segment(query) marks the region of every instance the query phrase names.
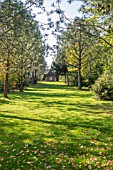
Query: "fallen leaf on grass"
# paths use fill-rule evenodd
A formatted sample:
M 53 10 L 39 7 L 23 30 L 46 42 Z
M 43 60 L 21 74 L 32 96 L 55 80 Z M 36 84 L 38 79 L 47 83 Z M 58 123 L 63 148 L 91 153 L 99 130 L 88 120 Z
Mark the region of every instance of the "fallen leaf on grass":
M 40 151 L 41 154 L 45 154 L 45 151 Z
M 33 164 L 33 162 L 27 161 L 29 162 L 25 162 L 28 164 Z
M 90 165 L 88 165 L 88 169 L 92 169 L 92 166 Z
M 74 170 L 78 170 L 77 165 L 73 163 L 72 166 L 74 169 Z

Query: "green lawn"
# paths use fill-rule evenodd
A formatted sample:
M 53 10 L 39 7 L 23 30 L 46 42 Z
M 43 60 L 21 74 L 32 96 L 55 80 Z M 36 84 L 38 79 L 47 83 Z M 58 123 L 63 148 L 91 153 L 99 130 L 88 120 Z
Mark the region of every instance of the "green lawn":
M 113 170 L 113 106 L 113 102 L 107 101 L 102 101 L 96 100 L 91 92 L 86 90 L 79 91 L 74 87 L 68 87 L 61 83 L 46 83 L 44 82 L 32 87 L 27 88 L 24 93 L 14 92 L 9 94 L 9 99 L 4 99 L 0 93 L 0 139 L 1 145 L 0 154 L 0 170 L 5 170 L 65 170 L 99 169 L 106 170 Z

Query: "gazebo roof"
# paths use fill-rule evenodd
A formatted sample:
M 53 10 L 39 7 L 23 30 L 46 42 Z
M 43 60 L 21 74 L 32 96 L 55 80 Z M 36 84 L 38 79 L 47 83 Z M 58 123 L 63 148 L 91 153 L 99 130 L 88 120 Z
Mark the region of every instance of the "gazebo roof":
M 51 69 L 47 69 L 46 71 L 45 69 L 44 75 L 48 75 L 46 74 L 51 75 L 55 75 L 55 72 Z

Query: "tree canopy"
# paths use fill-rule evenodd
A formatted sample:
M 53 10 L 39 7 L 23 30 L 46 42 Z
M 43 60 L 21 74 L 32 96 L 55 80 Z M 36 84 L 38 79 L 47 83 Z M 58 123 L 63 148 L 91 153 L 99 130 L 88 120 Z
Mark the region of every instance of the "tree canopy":
M 44 52 L 45 50 L 44 44 L 42 40 L 42 36 L 38 25 L 37 22 L 32 14 L 30 10 L 22 1 L 16 0 L 11 1 L 5 0 L 1 2 L 0 6 L 1 10 L 0 11 L 1 18 L 0 22 L 1 28 L 0 34 L 1 32 L 1 39 L 0 43 L 1 47 L 0 57 L 1 65 L 4 69 L 4 75 L 0 77 L 1 81 L 4 81 L 4 97 L 8 97 L 7 93 L 10 89 L 10 86 L 14 87 L 14 86 L 18 85 L 20 89 L 20 91 L 23 91 L 24 85 L 25 84 L 29 81 L 29 77 L 31 74 L 36 76 L 36 73 L 41 65 L 42 70 L 45 66 Z M 34 83 L 34 79 L 32 76 L 32 83 Z M 28 1 L 27 5 L 30 3 Z

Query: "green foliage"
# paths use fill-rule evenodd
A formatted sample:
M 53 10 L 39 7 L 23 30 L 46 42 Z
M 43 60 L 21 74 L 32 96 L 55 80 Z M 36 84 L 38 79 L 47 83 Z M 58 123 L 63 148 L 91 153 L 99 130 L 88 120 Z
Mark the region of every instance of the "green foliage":
M 87 21 L 86 25 L 92 25 L 96 30 L 100 30 L 101 34 L 99 35 L 107 34 L 109 35 L 108 37 L 113 40 L 113 36 L 112 38 L 113 32 L 113 24 L 112 20 L 113 16 L 113 1 L 109 0 L 98 0 L 100 1 L 85 0 L 81 8 L 82 13 L 83 11 L 84 16 L 88 18 L 88 23 Z M 102 38 L 100 35 L 100 40 L 101 39 L 107 44 L 111 47 L 113 48 L 113 43 L 109 42 L 110 41 L 105 38 Z
M 58 61 L 60 62 L 54 61 L 53 61 L 51 66 L 54 71 L 55 69 L 56 75 L 56 81 L 59 81 L 59 76 L 62 75 L 62 76 L 65 75 L 65 77 L 68 71 L 67 69 L 67 65 L 61 61 L 62 62 Z M 58 58 L 57 57 L 57 59 L 58 59 Z
M 59 81 L 59 77 L 61 70 L 60 69 L 60 65 L 53 61 L 51 66 L 54 71 L 55 71 L 56 75 L 56 81 Z
M 9 93 L 9 99 L 4 99 L 0 93 L 0 139 L 1 143 L 0 148 L 0 158 L 1 170 L 17 169 L 26 170 L 48 170 L 46 169 L 55 170 L 70 170 L 79 169 L 83 170 L 90 169 L 96 170 L 97 169 L 101 170 L 106 169 L 112 169 L 113 161 L 112 163 L 113 125 L 113 102 L 109 101 L 99 101 L 95 100 L 91 92 L 86 89 L 82 91 L 78 91 L 75 87 L 69 87 L 61 83 L 48 83 L 44 82 L 34 86 L 27 88 L 25 92 L 21 93 L 17 92 Z
M 68 74 L 70 85 L 75 86 L 77 86 L 78 82 L 78 79 L 77 72 L 69 72 Z
M 97 79 L 95 83 L 92 87 L 93 91 L 97 94 L 100 99 L 109 100 L 113 100 L 113 74 L 109 72 L 105 72 L 101 77 Z
M 3 0 L 5 1 L 0 2 L 0 17 L 1 15 L 0 24 L 1 30 L 0 34 L 1 38 L 0 43 L 1 48 L 0 53 L 0 60 L 2 64 L 4 67 L 4 93 L 5 93 L 4 97 L 6 97 L 7 89 L 11 89 L 11 88 L 16 86 L 17 81 L 19 80 L 18 85 L 20 82 L 21 89 L 19 90 L 23 90 L 24 86 L 25 83 L 26 85 L 26 78 L 28 83 L 30 79 L 30 77 L 25 75 L 32 73 L 35 75 L 32 79 L 32 83 L 34 83 L 35 79 L 37 80 L 37 75 L 41 73 L 40 69 L 41 70 L 44 70 L 45 66 L 44 47 L 40 30 L 36 20 L 35 19 L 32 13 L 29 9 L 35 2 L 35 0 L 33 3 L 28 0 L 27 1 L 23 3 L 23 2 L 19 0 L 15 0 L 11 1 Z M 0 70 L 0 75 L 2 74 L 3 70 Z M 38 2 L 37 0 L 37 4 L 39 4 L 39 0 Z M 44 2 L 42 0 L 40 2 Z M 26 5 L 30 5 L 29 7 Z
M 99 41 L 100 40 L 95 37 L 99 35 L 99 31 L 94 29 L 91 25 L 87 26 L 86 27 L 87 19 L 82 17 L 80 18 L 76 18 L 73 23 L 69 24 L 66 31 L 64 32 L 60 38 L 61 47 L 61 51 L 63 51 L 63 55 L 61 55 L 65 57 L 62 59 L 61 59 L 61 63 L 64 60 L 68 68 L 68 71 L 74 73 L 72 72 L 78 73 L 78 77 L 76 83 L 78 86 L 79 91 L 82 87 L 82 84 L 85 82 L 82 82 L 82 77 L 86 77 L 83 75 L 88 75 L 88 71 L 89 71 L 93 62 L 94 64 L 97 57 L 96 53 L 95 55 L 94 53 L 96 46 L 99 42 Z M 60 56 L 60 54 L 58 52 L 57 58 L 61 58 Z M 96 36 L 92 36 L 93 33 Z M 89 73 L 90 75 L 88 76 L 91 76 L 91 73 Z M 89 47 L 90 45 L 90 49 Z M 87 69 L 87 73 L 86 72 Z M 86 74 L 84 74 L 85 72 Z M 75 82 L 75 79 L 74 80 Z

